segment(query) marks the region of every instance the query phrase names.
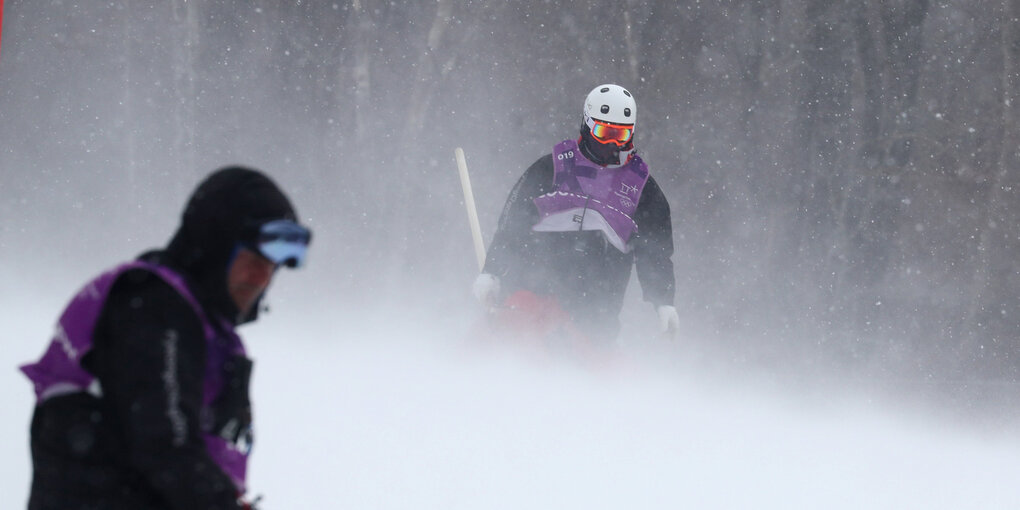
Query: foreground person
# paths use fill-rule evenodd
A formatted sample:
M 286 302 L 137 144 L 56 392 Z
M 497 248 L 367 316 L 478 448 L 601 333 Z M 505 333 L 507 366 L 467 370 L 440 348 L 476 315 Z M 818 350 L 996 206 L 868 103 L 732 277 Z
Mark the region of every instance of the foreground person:
M 249 385 L 252 364 L 234 327 L 256 320 L 260 303 L 278 266 L 298 267 L 303 263 L 311 232 L 296 222 L 297 216 L 287 197 L 268 177 L 253 169 L 231 167 L 215 171 L 196 188 L 184 211 L 180 226 L 164 250 L 147 252 L 136 260 L 111 269 L 86 284 L 62 313 L 51 342 L 40 361 L 21 367 L 34 386 L 37 402 L 31 426 L 33 474 L 29 510 L 158 509 L 203 510 L 253 508 L 244 500 L 246 465 L 253 438 Z

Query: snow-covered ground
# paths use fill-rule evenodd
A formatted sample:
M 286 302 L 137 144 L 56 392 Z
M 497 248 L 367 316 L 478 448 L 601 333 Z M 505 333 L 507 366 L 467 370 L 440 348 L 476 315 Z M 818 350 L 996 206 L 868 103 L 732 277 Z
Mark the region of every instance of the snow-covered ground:
M 499 351 L 471 348 L 451 339 L 463 338 L 472 316 L 435 318 L 403 308 L 324 310 L 283 301 L 258 323 L 243 329 L 256 363 L 253 385 L 258 435 L 251 466 L 251 489 L 264 495 L 263 508 L 483 509 L 496 508 L 662 508 L 991 509 L 1020 508 L 1020 491 L 1014 478 L 1020 470 L 1020 434 L 944 421 L 917 410 L 903 411 L 872 396 L 849 393 L 811 396 L 764 385 L 750 377 L 720 374 L 650 359 L 646 352 L 609 371 Z M 10 509 L 24 506 L 30 477 L 27 431 L 32 404 L 30 388 L 14 366 L 38 355 L 68 290 L 0 294 L 5 344 L 0 354 L 0 390 L 6 418 L 0 422 L 0 491 Z

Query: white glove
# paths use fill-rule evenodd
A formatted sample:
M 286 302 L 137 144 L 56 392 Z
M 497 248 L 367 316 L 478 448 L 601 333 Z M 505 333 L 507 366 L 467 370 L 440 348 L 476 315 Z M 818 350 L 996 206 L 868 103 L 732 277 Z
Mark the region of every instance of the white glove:
M 665 334 L 671 338 L 675 336 L 679 327 L 679 317 L 676 309 L 674 306 L 666 305 L 659 305 L 657 309 L 659 319 L 660 331 L 661 333 Z
M 493 275 L 486 273 L 480 273 L 473 284 L 472 291 L 477 300 L 483 304 L 489 306 L 494 305 L 500 289 L 500 283 L 498 278 Z

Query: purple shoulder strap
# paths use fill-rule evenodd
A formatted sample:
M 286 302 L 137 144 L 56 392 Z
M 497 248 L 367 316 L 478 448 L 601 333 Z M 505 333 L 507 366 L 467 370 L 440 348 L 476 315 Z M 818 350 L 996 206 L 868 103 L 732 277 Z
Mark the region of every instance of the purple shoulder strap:
M 223 323 L 219 334 L 192 293 L 188 289 L 180 275 L 163 266 L 140 261 L 120 265 L 102 274 L 85 285 L 72 299 L 57 322 L 54 334 L 45 352 L 37 362 L 19 367 L 32 382 L 38 403 L 55 396 L 79 392 L 89 392 L 97 396 L 101 396 L 101 389 L 93 376 L 81 366 L 80 361 L 93 347 L 93 333 L 113 285 L 122 274 L 133 269 L 144 269 L 152 272 L 169 284 L 192 306 L 203 325 L 205 337 L 208 346 L 203 389 L 203 403 L 206 408 L 221 394 L 224 382 L 220 368 L 228 355 L 245 355 L 243 344 L 231 325 Z M 226 440 L 209 431 L 204 431 L 203 438 L 207 451 L 214 461 L 228 474 L 239 489 L 244 490 L 246 475 L 247 452 L 239 450 Z
M 63 312 L 56 325 L 50 342 L 44 354 L 37 362 L 20 366 L 21 371 L 32 381 L 38 402 L 57 395 L 81 391 L 97 391 L 93 377 L 80 364 L 81 359 L 93 348 L 93 333 L 110 291 L 117 279 L 125 272 L 138 268 L 149 270 L 171 285 L 199 314 L 204 325 L 207 338 L 214 334 L 197 301 L 187 288 L 180 276 L 165 267 L 141 261 L 136 261 L 120 265 L 105 272 L 88 283 L 74 296 Z

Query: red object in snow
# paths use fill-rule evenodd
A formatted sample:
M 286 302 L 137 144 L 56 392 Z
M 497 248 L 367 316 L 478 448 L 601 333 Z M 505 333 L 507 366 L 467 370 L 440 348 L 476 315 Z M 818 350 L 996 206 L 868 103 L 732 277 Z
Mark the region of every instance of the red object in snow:
M 555 298 L 522 290 L 510 295 L 499 308 L 493 310 L 489 323 L 490 338 L 500 343 L 521 348 L 524 352 L 541 359 L 570 361 L 594 368 L 605 368 L 615 363 L 618 357 L 614 348 L 596 343 L 578 328 L 569 314 L 563 309 Z
M 468 335 L 476 340 L 475 347 L 502 347 L 522 355 L 528 359 L 541 362 L 565 362 L 599 372 L 618 372 L 627 370 L 627 358 L 612 344 L 604 344 L 594 341 L 579 329 L 568 312 L 563 309 L 554 297 L 538 295 L 532 292 L 521 290 L 507 297 L 501 305 L 490 310 L 486 319 L 476 323 Z
M 504 302 L 502 307 L 495 312 L 494 323 L 499 330 L 534 341 L 547 342 L 554 337 L 561 341 L 578 342 L 588 342 L 574 325 L 568 313 L 563 310 L 555 298 L 538 295 L 528 291 L 520 290 L 509 296 Z

